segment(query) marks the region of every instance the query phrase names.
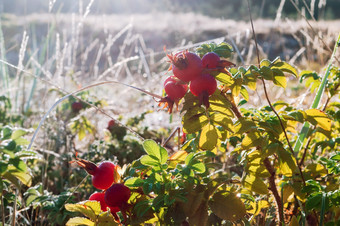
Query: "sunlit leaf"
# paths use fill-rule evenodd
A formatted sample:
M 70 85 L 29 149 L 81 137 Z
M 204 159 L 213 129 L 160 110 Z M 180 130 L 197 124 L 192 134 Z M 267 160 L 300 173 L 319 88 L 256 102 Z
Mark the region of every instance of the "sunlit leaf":
M 218 113 L 214 113 L 216 114 L 213 114 L 211 118 L 213 122 L 221 126 L 225 129 L 230 130 L 228 131 L 233 132 L 234 128 L 233 127 L 233 121 L 227 116 L 223 114 Z
M 95 223 L 92 221 L 86 218 L 82 217 L 75 217 L 70 219 L 69 219 L 67 223 L 66 222 L 66 226 L 77 226 L 81 225 L 90 226 L 95 226 Z
M 220 73 L 216 75 L 215 78 L 222 83 L 229 87 L 233 85 L 235 81 L 234 80 L 230 75 L 224 73 Z
M 327 115 L 322 111 L 317 109 L 307 109 L 309 110 L 305 110 L 306 116 L 306 120 L 312 124 L 314 125 L 318 125 L 323 129 L 327 131 L 330 131 L 331 129 L 331 119 L 329 119 Z
M 269 67 L 265 66 L 264 66 L 260 68 L 260 71 L 259 71 L 262 77 L 267 80 L 273 80 L 273 72 Z
M 235 133 L 240 134 L 242 134 L 249 131 L 253 129 L 256 129 L 257 127 L 255 123 L 253 121 L 242 118 L 240 118 L 235 124 Z
M 242 148 L 247 149 L 251 148 L 252 147 L 260 146 L 262 143 L 263 139 L 260 132 L 254 130 L 250 132 L 246 134 L 246 135 L 242 141 Z
M 151 156 L 154 157 L 162 164 L 166 163 L 166 162 L 168 158 L 168 154 L 165 148 L 164 148 L 159 145 L 153 140 L 147 140 L 143 142 L 143 147 L 146 152 Z
M 128 186 L 129 187 L 139 187 L 143 185 L 144 184 L 144 180 L 140 178 L 132 177 L 134 178 L 129 178 L 129 179 L 125 181 L 124 185 Z
M 11 138 L 11 139 L 15 140 L 19 138 L 28 133 L 28 131 L 23 129 L 20 129 L 16 130 L 12 133 Z
M 209 120 L 207 116 L 203 114 L 201 115 L 197 115 L 192 117 L 188 119 L 185 119 L 184 116 L 182 120 L 183 128 L 183 132 L 189 134 L 197 132 L 204 126 L 209 122 Z
M 213 195 L 211 200 L 209 202 L 209 206 L 215 215 L 216 214 L 219 218 L 230 221 L 235 221 L 239 220 L 245 216 L 246 212 L 246 208 L 244 204 L 241 200 L 241 199 L 237 197 L 235 193 L 225 192 L 218 192 Z
M 286 88 L 287 84 L 287 80 L 285 76 L 282 72 L 283 71 L 281 71 L 277 69 L 272 69 L 274 78 L 273 82 L 278 86 L 283 87 L 281 88 Z
M 211 150 L 216 147 L 218 138 L 217 130 L 216 127 L 210 124 L 206 124 L 202 129 L 199 141 L 199 145 L 201 149 L 207 150 Z
M 156 157 L 148 155 L 143 155 L 145 156 L 142 156 L 140 160 L 141 164 L 145 165 L 146 166 L 154 166 L 159 167 L 160 165 L 159 161 Z
M 243 98 L 247 101 L 249 101 L 249 94 L 247 90 L 244 86 L 241 86 L 241 91 L 240 92 Z
M 261 213 L 262 209 L 266 209 L 270 206 L 269 205 L 268 201 L 264 200 L 260 200 L 252 203 L 251 204 L 253 208 L 253 209 L 246 211 L 249 213 L 254 215 L 255 216 L 256 216 Z
M 271 69 L 279 69 L 283 71 L 291 74 L 295 76 L 296 77 L 298 77 L 298 74 L 295 68 L 286 62 L 282 61 L 278 61 L 272 65 Z
M 281 174 L 288 177 L 292 177 L 295 171 L 296 169 L 297 171 L 297 165 L 291 153 L 283 149 L 282 149 L 278 151 L 279 157 L 279 161 L 280 167 L 279 167 Z
M 65 204 L 65 209 L 71 212 L 76 212 L 81 213 L 86 216 L 93 220 L 97 219 L 96 218 L 96 214 L 95 211 L 91 208 L 90 208 L 84 203 L 78 203 L 76 204 Z M 86 201 L 89 202 L 98 203 L 93 205 L 97 205 L 98 206 L 94 208 L 97 208 L 99 207 L 99 213 L 100 211 L 100 203 L 96 201 Z M 98 210 L 98 209 L 97 209 L 96 213 Z
M 269 192 L 267 185 L 266 185 L 262 179 L 253 175 L 249 174 L 247 175 L 246 175 L 243 181 L 243 185 L 246 186 L 244 187 L 256 193 L 261 194 L 268 194 Z

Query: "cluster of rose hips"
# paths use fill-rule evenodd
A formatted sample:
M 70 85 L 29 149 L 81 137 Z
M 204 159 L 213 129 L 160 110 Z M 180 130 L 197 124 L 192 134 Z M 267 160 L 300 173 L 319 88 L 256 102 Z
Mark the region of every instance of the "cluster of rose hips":
M 193 95 L 198 97 L 201 103 L 208 107 L 209 107 L 209 96 L 215 92 L 217 88 L 217 84 L 216 80 L 213 76 L 209 74 L 210 71 L 217 70 L 222 66 L 223 66 L 223 62 L 217 54 L 213 52 L 206 53 L 201 59 L 197 54 L 190 52 L 186 50 L 177 53 L 173 55 L 167 55 L 171 63 L 171 69 L 173 74 L 166 79 L 164 83 L 164 89 L 167 96 L 163 98 L 160 102 L 166 102 L 169 108 L 169 112 L 171 113 L 174 104 L 178 105 L 178 103 L 184 96 L 188 90 L 188 83 L 190 91 Z
M 128 187 L 121 183 L 117 183 L 115 177 L 117 169 L 119 166 L 109 161 L 105 161 L 98 165 L 86 160 L 82 159 L 76 158 L 76 163 L 80 166 L 84 168 L 92 177 L 92 183 L 94 187 L 103 191 L 99 192 L 96 192 L 90 195 L 89 200 L 94 200 L 99 202 L 101 206 L 101 210 L 105 212 L 109 208 L 114 217 L 117 219 L 116 213 L 120 211 L 124 212 L 128 207 L 128 201 L 131 195 L 131 191 Z

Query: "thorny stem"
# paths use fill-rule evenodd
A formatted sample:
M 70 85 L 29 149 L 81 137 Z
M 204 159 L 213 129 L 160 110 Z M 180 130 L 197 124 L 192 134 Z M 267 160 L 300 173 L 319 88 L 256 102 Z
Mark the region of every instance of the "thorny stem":
M 266 168 L 270 174 L 271 176 L 267 179 L 269 179 L 269 185 L 268 189 L 272 192 L 275 199 L 279 215 L 279 224 L 282 225 L 283 225 L 284 221 L 283 210 L 282 212 L 283 206 L 282 201 L 276 186 L 275 181 L 275 171 L 272 164 L 271 164 L 269 159 L 268 158 L 265 158 L 263 162 Z
M 1 203 L 2 217 L 2 225 L 5 225 L 5 209 L 3 195 L 3 191 L 1 191 Z M 2 182 L 2 180 L 0 179 L 1 184 Z

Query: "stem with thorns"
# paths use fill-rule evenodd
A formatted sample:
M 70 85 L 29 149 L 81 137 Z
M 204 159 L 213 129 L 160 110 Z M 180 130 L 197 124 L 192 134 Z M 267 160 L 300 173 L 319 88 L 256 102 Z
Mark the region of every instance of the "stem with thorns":
M 269 157 L 265 158 L 263 162 L 266 168 L 270 174 L 270 177 L 268 178 L 269 182 L 269 186 L 268 189 L 272 192 L 275 199 L 279 215 L 279 224 L 282 225 L 284 224 L 284 220 L 283 209 L 283 204 L 280 196 L 275 183 L 275 174 L 276 176 L 275 170 L 273 166 L 270 162 Z

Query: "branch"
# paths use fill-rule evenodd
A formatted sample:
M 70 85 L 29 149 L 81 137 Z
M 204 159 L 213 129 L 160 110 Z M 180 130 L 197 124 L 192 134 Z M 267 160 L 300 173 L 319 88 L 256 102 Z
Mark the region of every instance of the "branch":
M 268 179 L 269 181 L 269 185 L 268 189 L 273 193 L 277 207 L 279 215 L 279 224 L 281 225 L 285 224 L 284 223 L 283 206 L 282 201 L 276 186 L 275 181 L 275 171 L 270 161 L 267 156 L 267 158 L 265 158 L 263 162 L 266 168 L 270 174 L 271 175 Z

